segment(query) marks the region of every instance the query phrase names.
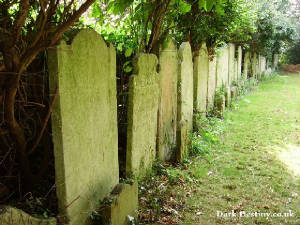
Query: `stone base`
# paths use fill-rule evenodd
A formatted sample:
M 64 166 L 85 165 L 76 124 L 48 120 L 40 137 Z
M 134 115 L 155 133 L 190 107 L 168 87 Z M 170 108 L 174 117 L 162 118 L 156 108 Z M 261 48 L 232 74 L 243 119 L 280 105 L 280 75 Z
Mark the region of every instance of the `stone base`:
M 102 224 L 117 225 L 129 225 L 131 219 L 136 218 L 137 214 L 138 204 L 138 184 L 136 180 L 133 184 L 118 184 L 113 190 L 110 196 L 101 208 L 100 211 L 101 216 Z
M 177 141 L 176 160 L 178 162 L 183 162 L 183 161 L 188 155 L 188 150 L 190 143 L 189 132 L 190 134 L 191 130 L 187 123 L 182 123 L 184 124 L 179 124 L 180 128 L 177 131 L 177 136 L 176 134 Z
M 54 218 L 42 219 L 30 216 L 30 215 L 26 213 L 21 210 L 8 206 L 1 206 L 0 211 L 0 224 L 3 225 L 56 225 L 57 223 L 56 219 Z

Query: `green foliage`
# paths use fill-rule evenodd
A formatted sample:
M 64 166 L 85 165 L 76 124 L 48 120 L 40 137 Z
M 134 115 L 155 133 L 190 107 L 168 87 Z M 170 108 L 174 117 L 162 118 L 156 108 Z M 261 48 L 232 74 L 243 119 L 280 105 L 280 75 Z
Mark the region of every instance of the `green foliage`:
M 224 132 L 224 127 L 223 122 L 221 119 L 213 117 L 206 118 L 201 115 L 198 115 L 196 119 L 196 131 L 190 135 L 191 141 L 190 154 L 193 155 L 202 155 L 210 153 L 214 144 L 218 143 L 218 140 L 219 142 L 218 136 Z
M 290 1 L 282 0 L 275 0 L 271 2 L 269 1 L 263 0 L 256 3 L 258 9 L 257 14 L 258 18 L 256 22 L 257 32 L 252 34 L 251 40 L 249 43 L 250 48 L 254 51 L 266 56 L 268 60 L 272 60 L 272 55 L 280 53 L 284 49 L 291 43 L 296 39 L 299 39 L 296 34 L 296 28 L 295 24 L 299 24 L 299 22 L 295 23 L 293 15 L 291 11 L 291 5 Z
M 285 54 L 284 63 L 289 64 L 300 64 L 300 42 L 298 39 L 298 42 L 293 42 L 289 48 L 285 51 Z
M 230 1 L 212 1 L 208 4 L 198 1 L 201 5 L 200 9 L 193 5 L 192 9 L 189 13 L 172 18 L 176 23 L 176 31 L 174 31 L 174 35 L 179 42 L 188 40 L 191 43 L 193 50 L 198 50 L 202 41 L 206 41 L 210 54 L 215 54 L 215 48 L 226 42 L 230 42 L 241 43 L 250 38 L 250 34 L 256 30 L 252 21 L 255 19 L 255 15 L 248 2 L 236 0 Z
M 284 0 L 275 0 L 275 2 L 252 0 L 254 1 L 234 0 L 191 0 L 149 1 L 139 0 L 135 1 L 131 0 L 103 0 L 94 3 L 91 13 L 91 17 L 96 21 L 90 24 L 99 32 L 103 35 L 106 40 L 114 44 L 119 52 L 127 53 L 125 55 L 132 55 L 149 50 L 152 46 L 153 38 L 158 40 L 158 44 L 162 42 L 168 34 L 174 37 L 177 42 L 189 41 L 194 52 L 199 49 L 203 41 L 206 41 L 210 55 L 214 55 L 216 47 L 221 46 L 225 43 L 231 42 L 241 45 L 246 49 L 250 49 L 261 54 L 265 55 L 270 59 L 274 53 L 279 53 L 286 44 L 295 38 L 295 27 L 291 21 L 291 16 L 287 14 L 289 3 Z M 157 27 L 156 17 L 159 17 L 159 26 Z M 157 10 L 163 8 L 165 10 Z

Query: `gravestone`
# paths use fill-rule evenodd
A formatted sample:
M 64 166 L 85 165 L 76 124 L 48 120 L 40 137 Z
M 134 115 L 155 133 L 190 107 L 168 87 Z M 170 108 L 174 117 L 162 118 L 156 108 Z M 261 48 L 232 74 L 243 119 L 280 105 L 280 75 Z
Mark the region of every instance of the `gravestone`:
M 229 108 L 231 105 L 231 87 L 227 86 L 229 87 L 225 87 L 225 97 L 224 95 L 225 99 L 225 106 Z
M 252 54 L 251 65 L 253 76 L 256 79 L 258 79 L 259 71 L 259 61 L 258 59 L 259 57 L 257 53 L 254 53 Z
M 0 209 L 0 224 L 3 225 L 56 225 L 57 223 L 56 219 L 52 217 L 47 219 L 37 218 L 30 215 L 19 209 L 8 206 L 1 206 Z
M 262 56 L 260 56 L 260 73 L 264 73 L 266 70 L 266 58 Z
M 216 96 L 214 106 L 214 111 L 215 115 L 219 118 L 223 118 L 223 117 L 225 110 L 225 96 L 223 95 L 218 95 L 220 96 Z
M 216 89 L 216 62 L 217 60 L 215 56 L 212 60 L 209 60 L 209 71 L 208 75 L 207 92 L 207 111 L 209 111 L 213 110 L 214 105 L 214 101 Z
M 127 142 L 126 165 L 126 173 L 129 177 L 130 174 L 137 175 L 142 175 L 152 167 L 152 162 L 155 160 L 156 152 L 157 116 L 159 92 L 158 77 L 156 70 L 158 61 L 156 56 L 152 54 L 142 54 L 134 60 L 134 74 L 130 77 L 129 88 L 129 98 L 128 113 Z
M 228 86 L 229 79 L 228 74 L 229 76 L 229 71 L 228 67 L 229 65 L 228 58 L 229 54 L 228 51 L 228 47 L 224 47 L 220 49 L 219 50 L 217 54 L 216 76 L 217 76 L 216 80 L 216 84 L 217 88 L 221 88 L 224 84 L 224 86 Z
M 193 68 L 192 53 L 190 45 L 187 41 L 181 44 L 179 51 L 179 62 L 178 85 L 178 98 L 177 121 L 177 150 L 176 157 L 177 161 L 182 161 L 186 157 L 188 153 L 189 141 L 189 134 L 192 130 L 193 126 Z
M 113 45 L 107 46 L 101 36 L 92 30 L 81 30 L 74 38 L 70 46 L 63 41 L 53 50 L 49 51 L 50 94 L 54 94 L 54 89 L 59 88 L 57 100 L 52 111 L 52 128 L 55 162 L 56 184 L 60 220 L 71 225 L 89 225 L 89 216 L 94 209 L 99 206 L 99 201 L 109 194 L 119 180 L 118 153 L 117 112 L 116 87 L 116 54 Z
M 235 45 L 231 43 L 229 43 L 228 46 L 228 60 L 229 76 L 229 84 L 227 85 L 231 86 L 232 83 L 235 79 Z
M 129 225 L 133 223 L 137 216 L 138 204 L 138 183 L 139 182 L 135 181 L 131 184 L 127 184 L 121 183 L 117 185 L 113 190 L 111 194 L 105 200 L 102 204 L 99 212 L 101 216 L 101 224 L 108 225 Z
M 157 153 L 160 160 L 164 161 L 169 160 L 174 152 L 176 144 L 177 117 L 177 90 L 178 68 L 178 53 L 175 45 L 171 39 L 168 39 L 162 47 L 160 53 L 159 62 L 160 70 L 159 75 L 160 93 L 158 113 L 158 122 L 157 145 Z
M 238 50 L 237 63 L 238 63 L 237 68 L 237 78 L 239 81 L 242 77 L 242 47 L 240 46 L 238 46 Z
M 273 57 L 273 69 L 276 69 L 274 70 L 278 69 L 279 57 L 281 56 L 278 54 L 274 54 Z
M 238 80 L 238 63 L 237 59 L 234 59 L 234 80 L 236 84 Z
M 238 92 L 238 88 L 236 86 L 232 86 L 234 87 L 231 87 L 230 92 L 231 90 L 231 94 L 230 95 L 232 100 L 237 98 Z
M 243 79 L 247 79 L 249 74 L 250 66 L 250 59 L 251 55 L 250 57 L 250 52 L 246 52 L 244 57 L 243 70 L 243 74 L 242 72 L 243 76 Z
M 207 107 L 207 85 L 208 79 L 209 65 L 209 61 L 207 49 L 206 45 L 203 41 L 201 48 L 197 53 L 194 58 L 194 66 L 193 64 L 194 70 L 193 72 L 194 76 L 194 108 L 196 112 L 205 115 Z

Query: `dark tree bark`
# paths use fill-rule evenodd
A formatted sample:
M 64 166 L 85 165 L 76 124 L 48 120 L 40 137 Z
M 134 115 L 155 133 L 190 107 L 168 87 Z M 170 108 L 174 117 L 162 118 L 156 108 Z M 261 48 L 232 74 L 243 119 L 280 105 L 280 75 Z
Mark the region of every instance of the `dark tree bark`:
M 20 0 L 19 11 L 15 14 L 13 19 L 9 15 L 8 10 L 13 1 L 9 0 L 5 0 L 0 3 L 1 9 L 1 14 L 4 18 L 0 18 L 0 52 L 3 54 L 4 64 L 0 65 L 1 79 L 1 83 L 2 89 L 0 94 L 4 104 L 4 111 L 5 129 L 0 129 L 1 132 L 7 131 L 12 139 L 17 150 L 17 157 L 20 167 L 21 176 L 24 181 L 23 184 L 28 184 L 26 188 L 35 182 L 36 178 L 31 171 L 28 151 L 31 149 L 28 145 L 23 129 L 15 118 L 15 102 L 17 93 L 22 75 L 30 64 L 36 57 L 41 52 L 56 45 L 60 40 L 62 36 L 79 18 L 89 7 L 95 0 L 86 0 L 77 10 L 71 9 L 75 1 L 70 1 L 65 7 L 58 24 L 53 24 L 53 19 L 58 18 L 57 15 L 60 5 L 60 0 L 49 0 L 43 1 L 35 0 L 31 1 L 27 0 Z M 24 23 L 29 16 L 29 13 L 34 4 L 39 4 L 37 19 L 30 25 Z M 27 32 L 22 32 L 22 29 L 27 29 Z M 43 139 L 39 138 L 38 142 Z

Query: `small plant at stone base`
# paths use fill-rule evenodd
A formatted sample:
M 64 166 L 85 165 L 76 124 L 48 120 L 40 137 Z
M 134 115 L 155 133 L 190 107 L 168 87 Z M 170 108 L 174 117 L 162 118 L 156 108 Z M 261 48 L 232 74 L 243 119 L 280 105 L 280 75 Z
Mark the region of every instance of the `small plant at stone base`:
M 207 154 L 211 151 L 213 144 L 217 143 L 220 140 L 216 137 L 224 132 L 224 125 L 223 120 L 215 117 L 205 118 L 207 117 L 195 117 L 198 118 L 198 119 L 196 123 L 196 127 L 195 132 L 190 134 L 191 143 L 190 150 L 190 154 L 193 155 L 202 155 Z
M 190 139 L 191 137 L 191 144 L 190 151 L 189 151 L 192 156 L 197 155 L 202 155 L 206 154 L 210 152 L 210 147 L 207 142 L 202 139 L 201 135 L 200 135 L 196 133 L 192 133 Z
M 102 213 L 106 205 L 111 203 L 112 201 L 113 200 L 107 197 L 102 200 L 98 200 L 100 201 L 98 203 L 99 207 L 92 211 L 91 215 L 90 213 L 91 225 L 111 225 L 109 224 L 104 224 L 103 222 L 104 218 L 103 217 L 103 213 Z
M 237 82 L 236 81 L 232 81 L 232 84 L 230 85 L 234 86 L 238 86 Z
M 248 88 L 247 81 L 248 83 L 247 79 L 243 78 L 240 80 L 239 81 L 238 95 L 244 95 L 248 93 Z
M 119 183 L 128 184 L 132 185 L 133 184 L 135 180 L 133 174 L 130 174 L 128 177 L 124 178 L 120 178 Z

